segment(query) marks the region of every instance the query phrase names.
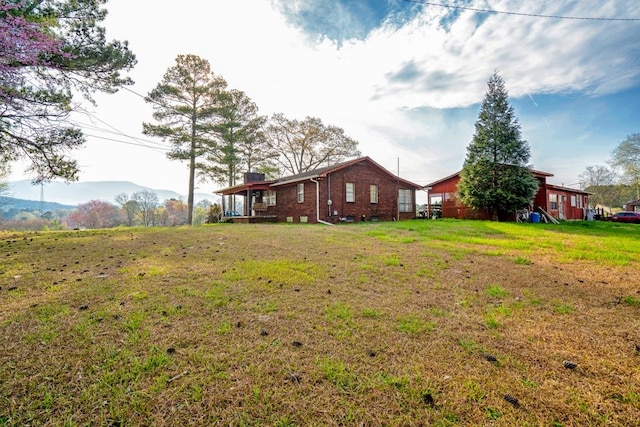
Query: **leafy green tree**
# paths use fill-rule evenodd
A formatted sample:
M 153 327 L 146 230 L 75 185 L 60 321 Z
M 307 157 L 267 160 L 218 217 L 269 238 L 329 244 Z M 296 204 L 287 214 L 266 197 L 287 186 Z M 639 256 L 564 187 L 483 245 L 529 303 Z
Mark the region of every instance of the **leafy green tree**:
M 0 163 L 0 206 L 5 204 L 5 198 L 10 196 L 10 191 L 11 189 L 9 183 L 6 181 L 9 169 L 7 164 Z
M 22 158 L 30 163 L 29 170 L 41 181 L 59 177 L 69 180 L 76 180 L 79 169 L 76 161 L 68 157 L 68 152 L 84 144 L 83 133 L 68 122 L 70 112 L 79 106 L 74 101 L 73 93 L 82 94 L 86 100 L 93 102 L 92 95 L 97 91 L 111 93 L 132 81 L 119 74 L 135 66 L 135 57 L 129 50 L 126 42 L 107 41 L 104 28 L 99 26 L 106 16 L 107 11 L 101 7 L 108 0 L 45 0 L 23 1 L 0 0 L 0 99 L 2 106 L 0 113 L 0 162 L 5 164 Z
M 276 114 L 271 117 L 267 130 L 271 150 L 279 155 L 275 159 L 281 169 L 291 174 L 299 174 L 325 166 L 345 161 L 346 159 L 359 156 L 358 142 L 346 135 L 343 129 L 336 126 L 326 125 L 318 118 L 306 117 L 303 121 L 287 119 L 281 114 Z
M 635 195 L 636 199 L 640 199 L 640 133 L 635 133 L 630 135 L 616 147 L 612 154 L 611 165 L 622 170 L 622 179 L 624 183 L 635 187 Z
M 143 134 L 158 137 L 171 143 L 173 149 L 166 155 L 171 159 L 189 162 L 188 209 L 187 224 L 193 224 L 194 190 L 196 171 L 202 164 L 196 160 L 207 152 L 207 148 L 215 147 L 216 143 L 212 135 L 220 94 L 226 87 L 227 83 L 223 78 L 214 74 L 208 61 L 195 55 L 179 55 L 176 59 L 175 64 L 167 70 L 161 81 L 146 97 L 146 101 L 152 104 L 154 110 L 153 117 L 160 124 L 143 123 Z
M 129 226 L 133 226 L 135 222 L 136 217 L 139 211 L 139 206 L 137 201 L 130 198 L 128 194 L 124 193 L 119 193 L 121 194 L 116 195 L 114 199 L 116 203 L 120 206 L 121 211 L 123 215 L 126 219 L 126 224 Z
M 472 141 L 469 145 L 458 185 L 458 193 L 463 203 L 475 209 L 487 209 L 493 219 L 501 219 L 518 209 L 528 207 L 535 195 L 538 185 L 528 166 L 530 155 L 529 144 L 521 139 L 520 126 L 508 98 L 503 79 L 495 71 L 488 83 L 488 90 L 482 103 L 478 119 L 475 124 L 475 131 Z
M 620 208 L 633 199 L 635 194 L 635 188 L 632 186 L 621 184 L 616 185 L 596 185 L 588 187 L 584 190 L 593 194 L 589 197 L 590 205 L 593 207 L 599 207 Z

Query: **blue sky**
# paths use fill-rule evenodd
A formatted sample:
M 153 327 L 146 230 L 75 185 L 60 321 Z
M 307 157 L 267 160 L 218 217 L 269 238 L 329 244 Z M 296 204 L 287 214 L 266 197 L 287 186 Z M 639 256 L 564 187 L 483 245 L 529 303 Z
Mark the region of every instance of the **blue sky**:
M 291 118 L 319 117 L 326 123 L 342 127 L 348 135 L 359 141 L 361 151 L 394 172 L 399 160 L 402 177 L 423 185 L 461 169 L 489 77 L 496 69 L 503 78 L 522 129 L 522 137 L 530 143 L 532 167 L 554 174 L 551 183 L 573 185 L 587 166 L 606 163 L 613 149 L 630 134 L 640 132 L 640 20 L 624 21 L 544 18 L 523 15 L 547 15 L 589 18 L 640 18 L 640 3 L 636 0 L 549 0 L 527 1 L 505 0 L 442 0 L 443 4 L 508 12 L 504 14 L 441 7 L 400 0 L 183 0 L 178 8 L 172 0 L 112 0 L 108 1 L 107 37 L 127 40 L 140 61 L 130 76 L 137 82 L 131 89 L 144 96 L 156 85 L 178 54 L 194 53 L 210 61 L 213 71 L 227 79 L 229 87 L 245 91 L 257 104 L 262 114 L 282 113 Z M 98 106 L 74 118 L 90 135 L 86 147 L 74 154 L 83 167 L 81 181 L 126 180 L 154 188 L 164 188 L 187 194 L 187 165 L 166 159 L 164 145 L 141 134 L 142 122 L 151 120 L 151 107 L 131 91 L 98 97 Z M 201 183 L 199 191 L 212 191 L 220 186 L 216 183 Z M 20 168 L 16 166 L 14 177 L 19 178 Z

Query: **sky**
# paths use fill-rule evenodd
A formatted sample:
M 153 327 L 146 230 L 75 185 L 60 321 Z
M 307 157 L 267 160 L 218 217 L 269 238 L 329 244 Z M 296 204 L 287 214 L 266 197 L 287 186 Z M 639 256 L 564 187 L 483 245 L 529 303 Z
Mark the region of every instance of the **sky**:
M 418 0 L 298 0 L 108 0 L 105 25 L 108 39 L 127 40 L 139 63 L 129 74 L 136 84 L 114 94 L 96 96 L 98 104 L 72 116 L 73 122 L 84 130 L 88 140 L 84 148 L 71 153 L 81 166 L 80 181 L 130 181 L 147 187 L 187 193 L 188 175 L 187 163 L 166 159 L 167 143 L 142 135 L 142 122 L 153 122 L 151 105 L 142 98 L 154 88 L 179 54 L 195 54 L 209 61 L 214 73 L 225 78 L 230 88 L 244 91 L 258 106 L 262 115 L 281 113 L 292 120 L 318 116 L 324 123 L 338 126 L 359 142 L 360 152 L 403 178 L 424 185 L 461 170 L 490 77 L 495 70 L 502 76 L 523 135 L 531 150 L 530 167 L 554 174 L 549 183 L 577 187 L 580 174 L 590 165 L 606 164 L 614 148 L 629 135 L 640 131 L 640 3 L 636 0 L 444 0 L 425 2 Z M 197 192 L 211 192 L 224 186 L 211 182 L 198 184 Z M 23 165 L 17 164 L 8 180 L 24 179 Z

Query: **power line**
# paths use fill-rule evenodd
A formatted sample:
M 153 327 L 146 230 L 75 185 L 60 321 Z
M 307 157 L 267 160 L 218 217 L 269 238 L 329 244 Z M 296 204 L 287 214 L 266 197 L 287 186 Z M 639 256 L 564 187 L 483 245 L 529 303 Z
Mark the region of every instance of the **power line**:
M 131 140 L 141 145 L 149 145 L 149 148 L 155 148 L 166 149 L 167 147 L 165 144 L 158 142 L 144 139 L 132 136 L 118 130 L 114 131 L 98 126 L 94 124 L 90 124 L 75 120 L 69 120 L 69 122 L 84 129 L 91 131 L 95 131 L 104 133 L 110 135 L 120 136 Z
M 93 123 L 89 124 L 73 120 L 70 120 L 71 123 L 86 129 L 124 137 L 135 142 L 129 142 L 118 139 L 102 137 L 95 135 L 85 134 L 92 137 L 118 142 L 130 145 L 143 147 L 158 151 L 162 151 L 166 152 L 171 150 L 166 145 L 160 142 L 140 138 L 129 135 L 93 114 L 85 110 L 80 110 L 78 112 L 86 115 L 91 120 L 97 121 L 107 126 L 110 130 L 100 127 Z
M 171 150 L 167 148 L 156 147 L 152 147 L 148 145 L 132 142 L 130 142 L 118 139 L 105 137 L 97 135 L 87 134 L 89 133 L 82 133 L 85 135 L 90 137 L 95 138 L 121 143 L 134 146 L 137 146 L 150 149 L 159 152 L 166 152 Z
M 602 21 L 640 21 L 640 18 L 613 18 L 591 17 L 581 17 L 571 16 L 551 15 L 537 14 L 501 11 L 489 9 L 475 8 L 473 7 L 447 4 L 437 3 L 420 0 L 404 0 L 405 2 L 445 8 L 467 10 L 478 12 L 487 13 L 521 16 L 540 18 L 549 18 L 556 19 L 577 20 Z
M 124 85 L 121 89 L 125 90 L 145 100 L 146 100 L 147 97 L 127 87 L 124 87 Z

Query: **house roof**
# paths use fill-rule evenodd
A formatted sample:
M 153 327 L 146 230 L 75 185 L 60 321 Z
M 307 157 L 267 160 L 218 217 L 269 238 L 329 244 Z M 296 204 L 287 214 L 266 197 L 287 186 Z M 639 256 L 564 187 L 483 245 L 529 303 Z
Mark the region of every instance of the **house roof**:
M 235 186 L 229 187 L 214 191 L 215 194 L 230 195 L 240 195 L 244 194 L 249 190 L 270 190 L 270 181 L 254 181 L 240 184 Z
M 267 181 L 249 182 L 226 188 L 214 191 L 217 194 L 227 195 L 234 194 L 242 194 L 248 190 L 268 190 L 275 187 L 297 183 L 314 179 L 320 179 L 325 178 L 330 174 L 362 162 L 366 162 L 382 173 L 387 175 L 409 187 L 417 190 L 422 188 L 422 186 L 398 177 L 374 161 L 370 157 L 366 156 L 333 165 L 320 168 L 311 171 Z
M 594 193 L 592 193 L 577 189 L 573 188 L 555 185 L 551 184 L 547 184 L 546 186 L 548 189 L 552 189 L 561 191 L 570 192 L 578 194 L 580 194 L 590 195 Z
M 430 183 L 422 187 L 426 189 L 433 186 L 447 181 L 460 175 L 461 171 L 459 171 L 438 180 Z M 530 169 L 530 170 L 535 177 L 540 177 L 540 178 L 553 176 L 553 174 L 551 173 Z

